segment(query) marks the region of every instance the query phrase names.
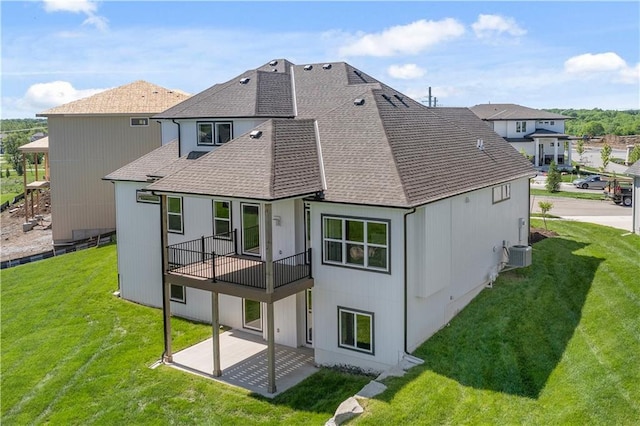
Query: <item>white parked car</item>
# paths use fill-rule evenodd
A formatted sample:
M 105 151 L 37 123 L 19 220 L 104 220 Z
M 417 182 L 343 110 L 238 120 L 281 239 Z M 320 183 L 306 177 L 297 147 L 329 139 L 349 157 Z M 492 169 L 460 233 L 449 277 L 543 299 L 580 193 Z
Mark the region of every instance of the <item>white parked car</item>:
M 603 180 L 600 175 L 594 175 L 585 178 L 577 179 L 573 181 L 573 185 L 578 188 L 587 189 L 604 189 L 607 184 L 607 180 Z

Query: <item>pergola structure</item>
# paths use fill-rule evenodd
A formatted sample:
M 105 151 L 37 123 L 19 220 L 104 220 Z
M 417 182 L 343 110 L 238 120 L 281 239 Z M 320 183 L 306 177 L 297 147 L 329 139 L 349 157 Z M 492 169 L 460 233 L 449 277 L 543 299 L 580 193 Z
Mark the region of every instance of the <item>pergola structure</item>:
M 25 221 L 35 217 L 35 205 L 40 211 L 40 189 L 50 188 L 50 176 L 48 152 L 49 152 L 49 138 L 45 137 L 17 148 L 22 152 L 23 178 L 25 201 Z M 35 179 L 32 183 L 27 183 L 27 159 L 29 155 L 33 155 L 33 163 L 35 166 Z M 44 154 L 44 176 L 39 176 L 38 166 L 39 154 Z M 36 199 L 34 204 L 34 191 L 36 194 Z

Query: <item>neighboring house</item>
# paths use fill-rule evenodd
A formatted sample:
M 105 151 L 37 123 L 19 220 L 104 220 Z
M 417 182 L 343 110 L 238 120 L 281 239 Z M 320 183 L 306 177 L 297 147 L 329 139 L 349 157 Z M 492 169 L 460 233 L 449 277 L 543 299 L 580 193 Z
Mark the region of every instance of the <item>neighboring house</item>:
M 313 348 L 316 363 L 323 365 L 348 365 L 379 372 L 395 364 L 443 326 L 489 284 L 508 263 L 526 266 L 531 259 L 528 245 L 529 179 L 536 174 L 531 164 L 466 108 L 428 108 L 345 63 L 295 65 L 285 60 L 277 60 L 212 87 L 152 118 L 163 122 L 163 146 L 105 177 L 115 183 L 121 297 L 165 310 L 165 360 L 171 360 L 170 314 L 214 323 L 214 375 L 220 374 L 216 344 L 219 323 L 261 334 L 273 351 L 273 343 Z M 275 380 L 270 373 L 269 392 L 275 391 Z
M 188 98 L 185 93 L 169 90 L 144 81 L 136 82 L 102 92 L 90 97 L 72 102 L 41 112 L 36 116 L 48 118 L 52 224 L 53 245 L 63 244 L 115 230 L 115 213 L 113 185 L 101 179 L 105 174 L 128 163 L 160 146 L 161 126 L 150 117 Z
M 491 129 L 507 140 L 518 152 L 523 152 L 530 158 L 536 167 L 548 166 L 553 160 L 560 168 L 571 167 L 572 139 L 565 133 L 565 121 L 571 117 L 542 110 L 534 109 L 514 104 L 482 104 L 471 107 L 471 110 L 481 119 L 487 122 Z
M 634 233 L 640 235 L 640 171 L 640 160 L 638 160 L 624 172 L 627 174 L 633 176 L 633 184 L 632 225 L 632 229 Z

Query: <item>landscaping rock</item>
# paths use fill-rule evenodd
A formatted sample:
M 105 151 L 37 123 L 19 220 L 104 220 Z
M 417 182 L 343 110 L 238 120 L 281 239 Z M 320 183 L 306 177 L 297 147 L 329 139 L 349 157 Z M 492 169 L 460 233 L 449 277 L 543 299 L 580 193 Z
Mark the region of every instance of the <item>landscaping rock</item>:
M 337 408 L 333 418 L 332 418 L 324 424 L 327 426 L 340 425 L 346 421 L 363 413 L 363 409 L 358 402 L 354 397 L 351 397 L 346 400 L 342 402 L 338 408 Z
M 385 385 L 376 381 L 371 381 L 360 390 L 355 396 L 362 398 L 371 398 L 380 394 L 388 388 Z

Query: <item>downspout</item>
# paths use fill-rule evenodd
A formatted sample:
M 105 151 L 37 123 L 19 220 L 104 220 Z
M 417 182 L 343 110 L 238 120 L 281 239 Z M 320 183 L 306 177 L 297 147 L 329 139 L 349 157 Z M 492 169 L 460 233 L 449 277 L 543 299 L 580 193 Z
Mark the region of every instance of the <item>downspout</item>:
M 416 212 L 415 206 L 412 210 L 405 213 L 403 218 L 404 222 L 404 238 L 403 242 L 404 246 L 404 353 L 408 355 L 408 330 L 407 332 L 408 324 L 408 281 L 407 274 L 408 270 L 407 251 L 407 216 Z
M 163 329 L 163 335 L 164 347 L 160 362 L 164 362 L 165 358 L 168 353 L 168 345 L 169 343 L 166 338 L 168 326 L 165 313 L 167 309 L 167 303 L 165 279 L 165 270 L 164 266 L 166 261 L 164 244 L 165 240 L 165 232 L 164 209 L 163 207 L 167 197 L 161 196 L 160 211 L 160 227 L 161 235 L 160 233 L 161 263 L 162 267 L 161 274 L 162 295 Z
M 182 157 L 181 156 L 181 127 L 180 123 L 175 121 L 175 119 L 172 119 L 172 122 L 178 126 L 178 158 Z

